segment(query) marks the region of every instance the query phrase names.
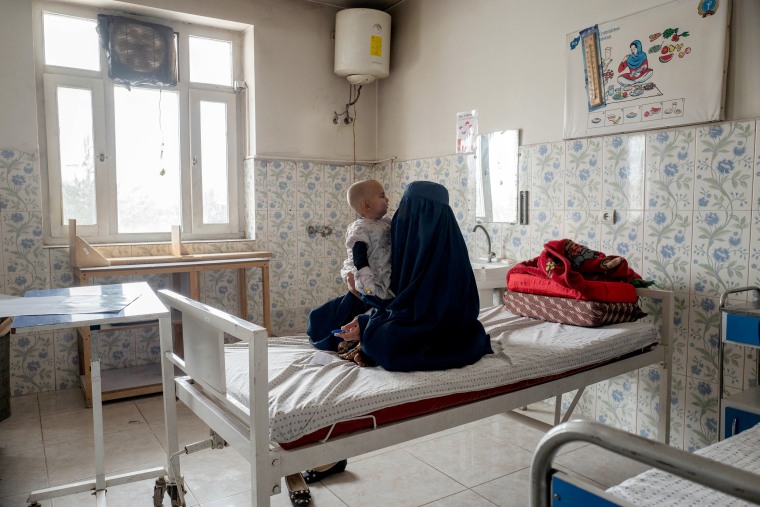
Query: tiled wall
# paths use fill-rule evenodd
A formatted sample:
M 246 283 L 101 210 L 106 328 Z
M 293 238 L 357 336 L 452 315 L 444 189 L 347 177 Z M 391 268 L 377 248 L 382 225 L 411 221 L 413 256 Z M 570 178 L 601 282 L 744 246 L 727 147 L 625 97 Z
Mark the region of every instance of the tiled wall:
M 523 260 L 538 255 L 547 240 L 567 237 L 606 253 L 625 256 L 635 269 L 660 287 L 675 290 L 676 302 L 671 444 L 688 449 L 700 448 L 717 440 L 717 410 L 718 298 L 724 289 L 760 284 L 760 155 L 756 152 L 757 120 L 749 120 L 651 132 L 527 146 L 520 148 L 520 189 L 530 191 L 529 225 L 487 224 L 498 256 Z M 338 272 L 345 253 L 342 235 L 354 216 L 345 203 L 345 189 L 357 179 L 376 178 L 384 184 L 394 209 L 408 183 L 420 179 L 440 182 L 449 189 L 451 204 L 473 256 L 485 256 L 485 237 L 473 234 L 474 216 L 473 159 L 469 156 L 459 155 L 355 167 L 303 162 L 248 160 L 245 165 L 247 234 L 256 241 L 193 246 L 201 251 L 252 249 L 272 251 L 270 282 L 273 333 L 283 335 L 304 332 L 309 309 L 345 291 Z M 0 149 L 0 215 L 4 293 L 21 294 L 30 289 L 67 286 L 74 283 L 66 249 L 45 249 L 42 245 L 39 169 L 34 154 Z M 594 385 L 585 390 L 578 411 L 602 421 L 652 437 L 660 410 L 656 394 L 661 372 L 647 368 Z M 13 335 L 11 346 L 11 385 L 13 395 L 75 386 L 78 366 L 73 332 Z M 95 344 L 106 368 L 157 362 L 156 329 L 148 328 L 121 333 L 100 333 Z M 751 348 L 728 346 L 725 366 L 728 393 L 757 385 L 757 355 Z M 234 272 L 207 273 L 203 282 L 203 300 L 233 313 L 237 306 L 237 280 Z M 248 274 L 249 318 L 261 321 L 261 281 L 256 269 Z M 616 223 L 599 223 L 600 211 L 616 209 Z M 333 235 L 307 234 L 308 225 L 332 227 Z M 166 277 L 149 279 L 156 289 L 168 284 Z

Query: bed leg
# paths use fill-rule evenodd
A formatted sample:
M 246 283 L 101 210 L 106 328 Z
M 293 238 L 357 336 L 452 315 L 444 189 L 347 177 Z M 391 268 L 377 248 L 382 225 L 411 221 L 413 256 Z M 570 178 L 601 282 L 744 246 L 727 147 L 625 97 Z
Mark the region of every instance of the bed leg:
M 555 405 L 554 426 L 559 425 L 561 420 L 562 402 L 562 396 L 561 394 L 556 396 L 555 403 Z

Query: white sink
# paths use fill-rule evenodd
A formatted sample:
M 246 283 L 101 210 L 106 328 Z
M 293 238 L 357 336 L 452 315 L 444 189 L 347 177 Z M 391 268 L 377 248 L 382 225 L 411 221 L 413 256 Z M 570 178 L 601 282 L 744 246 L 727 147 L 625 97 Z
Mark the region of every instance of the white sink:
M 494 261 L 488 262 L 484 259 L 471 259 L 471 263 L 476 282 L 478 289 L 487 289 L 506 288 L 506 273 L 515 263 L 515 261 Z
M 500 291 L 496 289 L 506 289 L 506 275 L 508 270 L 517 263 L 511 260 L 496 261 L 492 260 L 490 263 L 485 259 L 470 259 L 478 292 L 481 307 L 487 307 L 500 304 Z

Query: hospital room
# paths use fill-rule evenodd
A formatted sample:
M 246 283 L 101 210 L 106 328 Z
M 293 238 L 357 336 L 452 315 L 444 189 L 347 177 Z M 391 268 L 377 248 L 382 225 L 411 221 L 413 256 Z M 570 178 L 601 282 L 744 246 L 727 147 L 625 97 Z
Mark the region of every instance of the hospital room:
M 760 7 L 758 0 L 586 0 L 582 2 L 491 0 L 1 0 L 0 14 L 0 507 L 139 506 L 274 507 L 478 507 L 540 505 L 760 505 Z

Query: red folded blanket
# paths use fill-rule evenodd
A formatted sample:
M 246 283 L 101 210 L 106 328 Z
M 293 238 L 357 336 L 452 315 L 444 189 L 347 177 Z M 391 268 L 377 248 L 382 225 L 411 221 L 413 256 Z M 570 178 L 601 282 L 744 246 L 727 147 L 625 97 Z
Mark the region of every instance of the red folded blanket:
M 644 281 L 641 276 L 631 269 L 624 258 L 619 256 L 609 256 L 601 252 L 594 251 L 569 239 L 564 239 L 547 242 L 540 256 L 533 259 L 521 262 L 507 272 L 507 288 L 511 291 L 603 302 L 636 302 L 635 288 L 650 286 L 652 282 Z

